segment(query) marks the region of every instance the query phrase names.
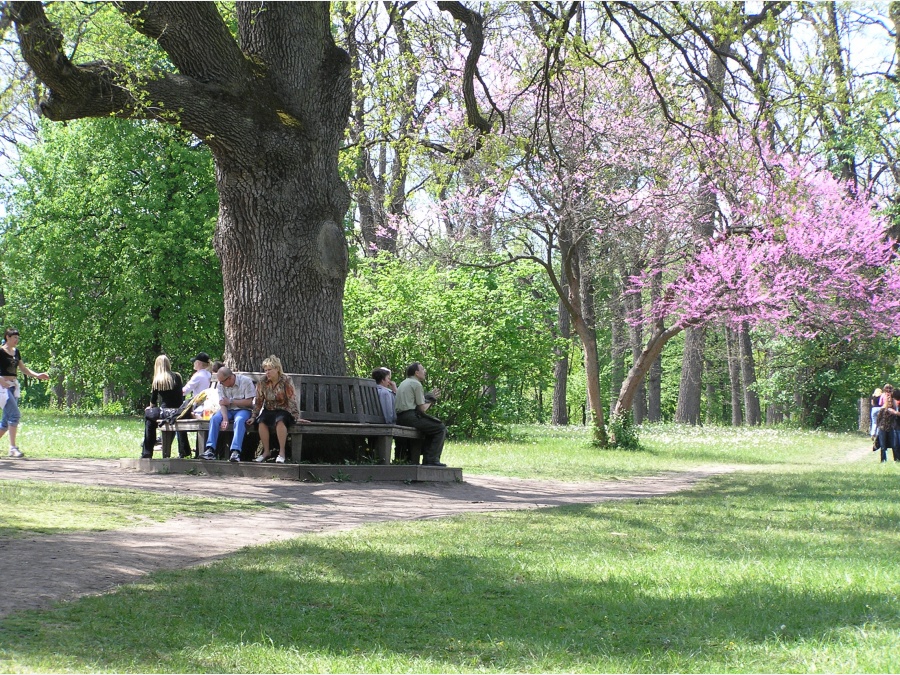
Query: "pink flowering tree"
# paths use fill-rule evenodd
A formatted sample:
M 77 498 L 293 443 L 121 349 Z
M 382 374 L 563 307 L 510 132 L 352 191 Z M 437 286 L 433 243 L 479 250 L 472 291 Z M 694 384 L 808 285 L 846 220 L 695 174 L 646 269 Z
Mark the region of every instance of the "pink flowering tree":
M 686 328 L 713 323 L 735 326 L 744 324 L 798 339 L 827 338 L 843 341 L 892 332 L 900 305 L 900 272 L 896 258 L 896 242 L 887 236 L 888 224 L 875 214 L 874 205 L 863 195 L 854 194 L 828 172 L 790 158 L 760 157 L 753 166 L 729 175 L 728 190 L 722 189 L 716 197 L 728 215 L 728 228 L 700 246 L 676 274 L 656 266 L 631 280 L 632 293 L 644 293 L 658 273 L 665 275 L 664 290 L 651 305 L 651 337 L 623 383 L 613 414 L 623 414 L 629 409 L 638 386 L 667 342 Z

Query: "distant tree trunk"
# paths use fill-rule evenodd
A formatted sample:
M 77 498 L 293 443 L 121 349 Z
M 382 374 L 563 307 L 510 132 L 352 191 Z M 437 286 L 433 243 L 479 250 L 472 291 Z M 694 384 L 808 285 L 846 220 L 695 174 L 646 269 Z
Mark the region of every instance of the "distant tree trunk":
M 784 413 L 781 405 L 772 403 L 767 406 L 766 411 L 766 425 L 774 425 L 782 423 L 784 420 Z
M 648 422 L 655 423 L 662 421 L 661 402 L 662 368 L 662 360 L 660 355 L 653 360 L 649 370 L 647 378 Z M 655 306 L 662 293 L 662 273 L 655 273 L 651 280 L 651 306 Z M 636 362 L 639 357 L 635 357 Z
M 758 395 L 753 388 L 756 382 L 755 362 L 749 330 L 749 325 L 745 322 L 737 336 L 740 352 L 741 379 L 744 393 L 744 402 L 746 414 L 746 423 L 750 426 L 759 426 L 761 422 L 761 408 Z
M 615 405 L 615 401 L 625 375 L 624 356 L 628 346 L 626 337 L 627 333 L 627 328 L 625 320 L 625 309 L 622 296 L 619 292 L 614 292 L 609 303 L 611 318 L 611 324 L 610 357 L 611 361 L 610 372 L 610 389 L 611 393 L 610 408 L 611 415 Z
M 566 345 L 555 347 L 555 353 L 557 358 L 554 367 L 554 379 L 552 419 L 552 424 L 562 426 L 569 425 L 569 418 L 567 402 L 567 386 L 569 365 L 568 348 L 571 339 L 570 318 L 561 300 L 558 304 L 558 330 L 560 338 L 566 340 Z
M 741 383 L 741 378 L 739 358 L 739 349 L 737 337 L 732 329 L 726 327 L 725 331 L 726 335 L 727 356 L 731 398 L 732 426 L 737 427 L 743 425 L 742 406 Z
M 637 362 L 643 347 L 643 337 L 641 324 L 636 320 L 642 316 L 641 297 L 637 292 L 625 295 L 625 307 L 629 317 L 629 340 L 631 347 L 631 363 Z M 642 380 L 638 386 L 632 406 L 633 420 L 635 424 L 642 424 L 647 412 L 645 380 Z
M 706 383 L 706 399 L 707 403 L 705 413 L 705 421 L 707 425 L 713 425 L 718 421 L 718 417 L 715 404 L 717 399 L 715 382 L 708 376 Z M 707 360 L 705 367 L 707 374 L 712 372 L 711 363 Z
M 693 328 L 685 331 L 685 344 L 678 400 L 675 417 L 675 422 L 694 425 L 698 424 L 700 419 L 701 395 L 705 340 L 705 328 Z
M 662 422 L 661 401 L 662 363 L 661 357 L 657 357 L 653 362 L 651 366 L 647 377 L 648 421 L 652 423 Z

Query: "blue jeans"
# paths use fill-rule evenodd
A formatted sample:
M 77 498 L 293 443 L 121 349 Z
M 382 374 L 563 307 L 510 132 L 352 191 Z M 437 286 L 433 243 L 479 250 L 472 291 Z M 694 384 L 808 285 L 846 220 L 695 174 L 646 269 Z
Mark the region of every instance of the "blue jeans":
M 875 437 L 877 433 L 876 420 L 877 414 L 883 407 L 873 406 L 871 410 L 870 418 L 871 416 L 870 436 Z
M 228 415 L 228 420 L 234 424 L 234 433 L 231 445 L 231 450 L 240 452 L 242 447 L 243 440 L 246 430 L 246 423 L 252 412 L 248 409 L 229 409 L 224 413 Z M 220 430 L 220 426 L 223 419 L 223 412 L 221 409 L 214 414 L 210 420 L 206 448 L 212 448 L 215 453 Z
M 12 390 L 10 390 L 6 403 L 3 409 L 2 421 L 0 419 L 0 428 L 5 429 L 11 426 L 17 426 L 21 418 L 21 414 L 18 405 L 16 396 L 13 395 Z

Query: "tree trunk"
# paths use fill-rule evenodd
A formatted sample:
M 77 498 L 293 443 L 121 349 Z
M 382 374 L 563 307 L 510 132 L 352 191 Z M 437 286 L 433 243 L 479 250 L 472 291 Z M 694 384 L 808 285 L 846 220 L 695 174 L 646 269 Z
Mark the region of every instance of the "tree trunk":
M 561 300 L 558 304 L 558 331 L 560 338 L 566 339 L 566 347 L 559 346 L 555 348 L 556 359 L 554 367 L 554 379 L 552 419 L 552 424 L 564 426 L 569 424 L 569 419 L 567 403 L 567 384 L 569 364 L 568 353 L 568 344 L 571 339 L 570 318 Z
M 647 378 L 648 420 L 651 423 L 657 423 L 662 421 L 661 400 L 662 362 L 661 357 L 657 357 L 652 363 Z
M 625 295 L 625 307 L 630 317 L 628 335 L 631 348 L 631 363 L 636 362 L 642 352 L 643 342 L 643 336 L 641 324 L 636 321 L 637 317 L 642 316 L 641 299 L 640 295 L 635 293 Z M 646 416 L 647 409 L 646 400 L 646 388 L 644 384 L 645 379 L 641 380 L 635 393 L 632 410 L 634 424 L 642 424 Z
M 740 352 L 741 379 L 744 393 L 744 402 L 746 414 L 746 423 L 750 426 L 759 426 L 761 422 L 761 408 L 758 394 L 752 389 L 756 382 L 756 373 L 751 338 L 749 332 L 749 325 L 745 322 L 737 336 Z
M 666 329 L 658 322 L 651 336 L 643 350 L 623 382 L 614 410 L 614 415 L 623 415 L 632 405 L 633 399 L 641 384 L 652 366 L 658 359 L 664 347 L 669 341 L 683 330 L 679 325 Z
M 738 339 L 733 329 L 725 327 L 726 337 L 727 355 L 730 385 L 732 418 L 732 426 L 737 427 L 743 425 L 742 406 L 741 383 L 741 372 L 739 358 L 739 350 Z
M 225 360 L 240 370 L 258 369 L 262 358 L 276 353 L 288 371 L 338 375 L 345 373 L 342 310 L 344 283 L 348 269 L 348 251 L 342 227 L 350 197 L 338 174 L 338 157 L 351 107 L 350 64 L 348 54 L 334 44 L 329 3 L 237 3 L 235 14 L 238 40 L 213 3 L 116 3 L 131 28 L 157 43 L 174 66 L 170 71 L 134 72 L 112 60 L 74 65 L 62 51 L 62 33 L 46 19 L 41 2 L 11 4 L 23 55 L 50 93 L 40 104 L 42 114 L 53 120 L 114 116 L 147 119 L 179 125 L 206 143 L 214 158 L 220 211 L 213 243 L 223 272 Z
M 693 328 L 685 331 L 685 344 L 675 421 L 681 423 L 695 425 L 700 422 L 701 393 L 703 365 L 703 358 L 705 342 L 705 328 Z
M 621 294 L 613 293 L 609 303 L 611 317 L 610 364 L 610 390 L 611 396 L 610 413 L 612 414 L 615 405 L 615 401 L 625 376 L 624 355 L 628 347 L 626 338 L 627 328 L 625 321 L 625 309 Z

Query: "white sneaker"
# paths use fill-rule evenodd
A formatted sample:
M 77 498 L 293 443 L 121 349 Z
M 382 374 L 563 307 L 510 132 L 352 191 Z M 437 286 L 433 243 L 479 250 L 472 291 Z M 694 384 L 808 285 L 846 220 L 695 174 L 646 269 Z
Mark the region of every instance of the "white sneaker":
M 276 463 L 285 463 L 285 457 L 281 455 L 278 455 L 275 460 Z
M 259 463 L 263 463 L 268 459 L 262 455 L 258 455 L 254 460 L 255 462 Z
M 231 462 L 240 462 L 240 452 L 235 450 L 236 451 L 232 451 L 229 460 Z
M 22 458 L 25 456 L 16 446 L 11 446 L 8 454 L 10 458 Z

